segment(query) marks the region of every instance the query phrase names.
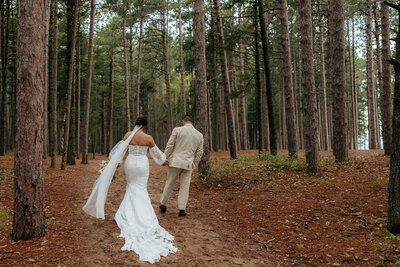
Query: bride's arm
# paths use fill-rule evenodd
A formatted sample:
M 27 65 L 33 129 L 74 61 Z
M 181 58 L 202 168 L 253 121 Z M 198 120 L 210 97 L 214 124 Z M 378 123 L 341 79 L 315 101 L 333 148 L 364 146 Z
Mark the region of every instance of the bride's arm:
M 150 143 L 149 146 L 150 147 L 149 151 L 151 156 L 156 163 L 156 164 L 161 165 L 166 162 L 166 157 L 164 153 L 159 149 L 155 143 L 153 138 L 151 137 Z

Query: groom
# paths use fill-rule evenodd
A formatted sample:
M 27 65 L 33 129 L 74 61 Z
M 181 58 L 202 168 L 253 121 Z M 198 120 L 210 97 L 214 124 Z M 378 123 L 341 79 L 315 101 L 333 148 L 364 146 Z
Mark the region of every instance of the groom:
M 166 205 L 178 176 L 180 176 L 180 185 L 178 199 L 179 216 L 187 216 L 185 211 L 188 199 L 192 171 L 196 168 L 203 154 L 203 135 L 193 127 L 191 116 L 185 115 L 182 119 L 182 126 L 180 127 L 174 128 L 168 142 L 164 152 L 167 159 L 163 166 L 168 165 L 168 169 L 167 180 L 160 200 L 161 204 L 159 207 L 162 213 L 166 212 L 167 208 Z

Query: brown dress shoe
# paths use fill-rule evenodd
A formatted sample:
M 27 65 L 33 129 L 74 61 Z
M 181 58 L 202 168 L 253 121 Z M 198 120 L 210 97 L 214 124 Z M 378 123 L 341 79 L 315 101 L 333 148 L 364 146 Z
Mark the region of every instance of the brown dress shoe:
M 185 216 L 188 214 L 184 211 L 186 210 L 180 210 L 179 212 L 179 216 Z
M 166 206 L 161 204 L 159 207 L 161 212 L 161 213 L 165 213 L 167 211 L 167 207 Z

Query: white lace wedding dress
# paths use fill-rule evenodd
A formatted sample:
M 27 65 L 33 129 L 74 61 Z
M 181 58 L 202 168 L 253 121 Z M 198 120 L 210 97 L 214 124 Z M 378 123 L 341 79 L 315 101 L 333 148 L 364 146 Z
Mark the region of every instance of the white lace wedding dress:
M 152 157 L 157 164 L 161 165 L 165 160 L 165 155 L 155 146 L 152 148 L 145 146 L 128 145 L 128 152 L 129 154 L 125 162 L 125 171 L 127 183 L 126 192 L 123 200 L 115 216 L 115 220 L 121 231 L 120 237 L 125 238 L 125 244 L 120 250 L 126 250 L 133 251 L 139 255 L 141 261 L 146 261 L 152 263 L 159 261 L 161 256 L 165 256 L 171 253 L 175 253 L 177 249 L 172 242 L 174 237 L 170 234 L 162 227 L 160 226 L 149 197 L 147 189 L 147 184 L 149 176 L 149 162 L 147 156 L 148 149 Z

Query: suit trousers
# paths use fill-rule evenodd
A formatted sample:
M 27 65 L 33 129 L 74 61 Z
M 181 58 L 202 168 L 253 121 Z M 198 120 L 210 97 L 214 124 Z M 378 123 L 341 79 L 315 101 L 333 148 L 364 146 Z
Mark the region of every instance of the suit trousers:
M 190 184 L 191 178 L 192 170 L 187 170 L 168 166 L 167 180 L 160 200 L 161 204 L 166 205 L 175 184 L 177 177 L 180 176 L 180 185 L 178 199 L 178 210 L 185 210 L 188 201 Z

